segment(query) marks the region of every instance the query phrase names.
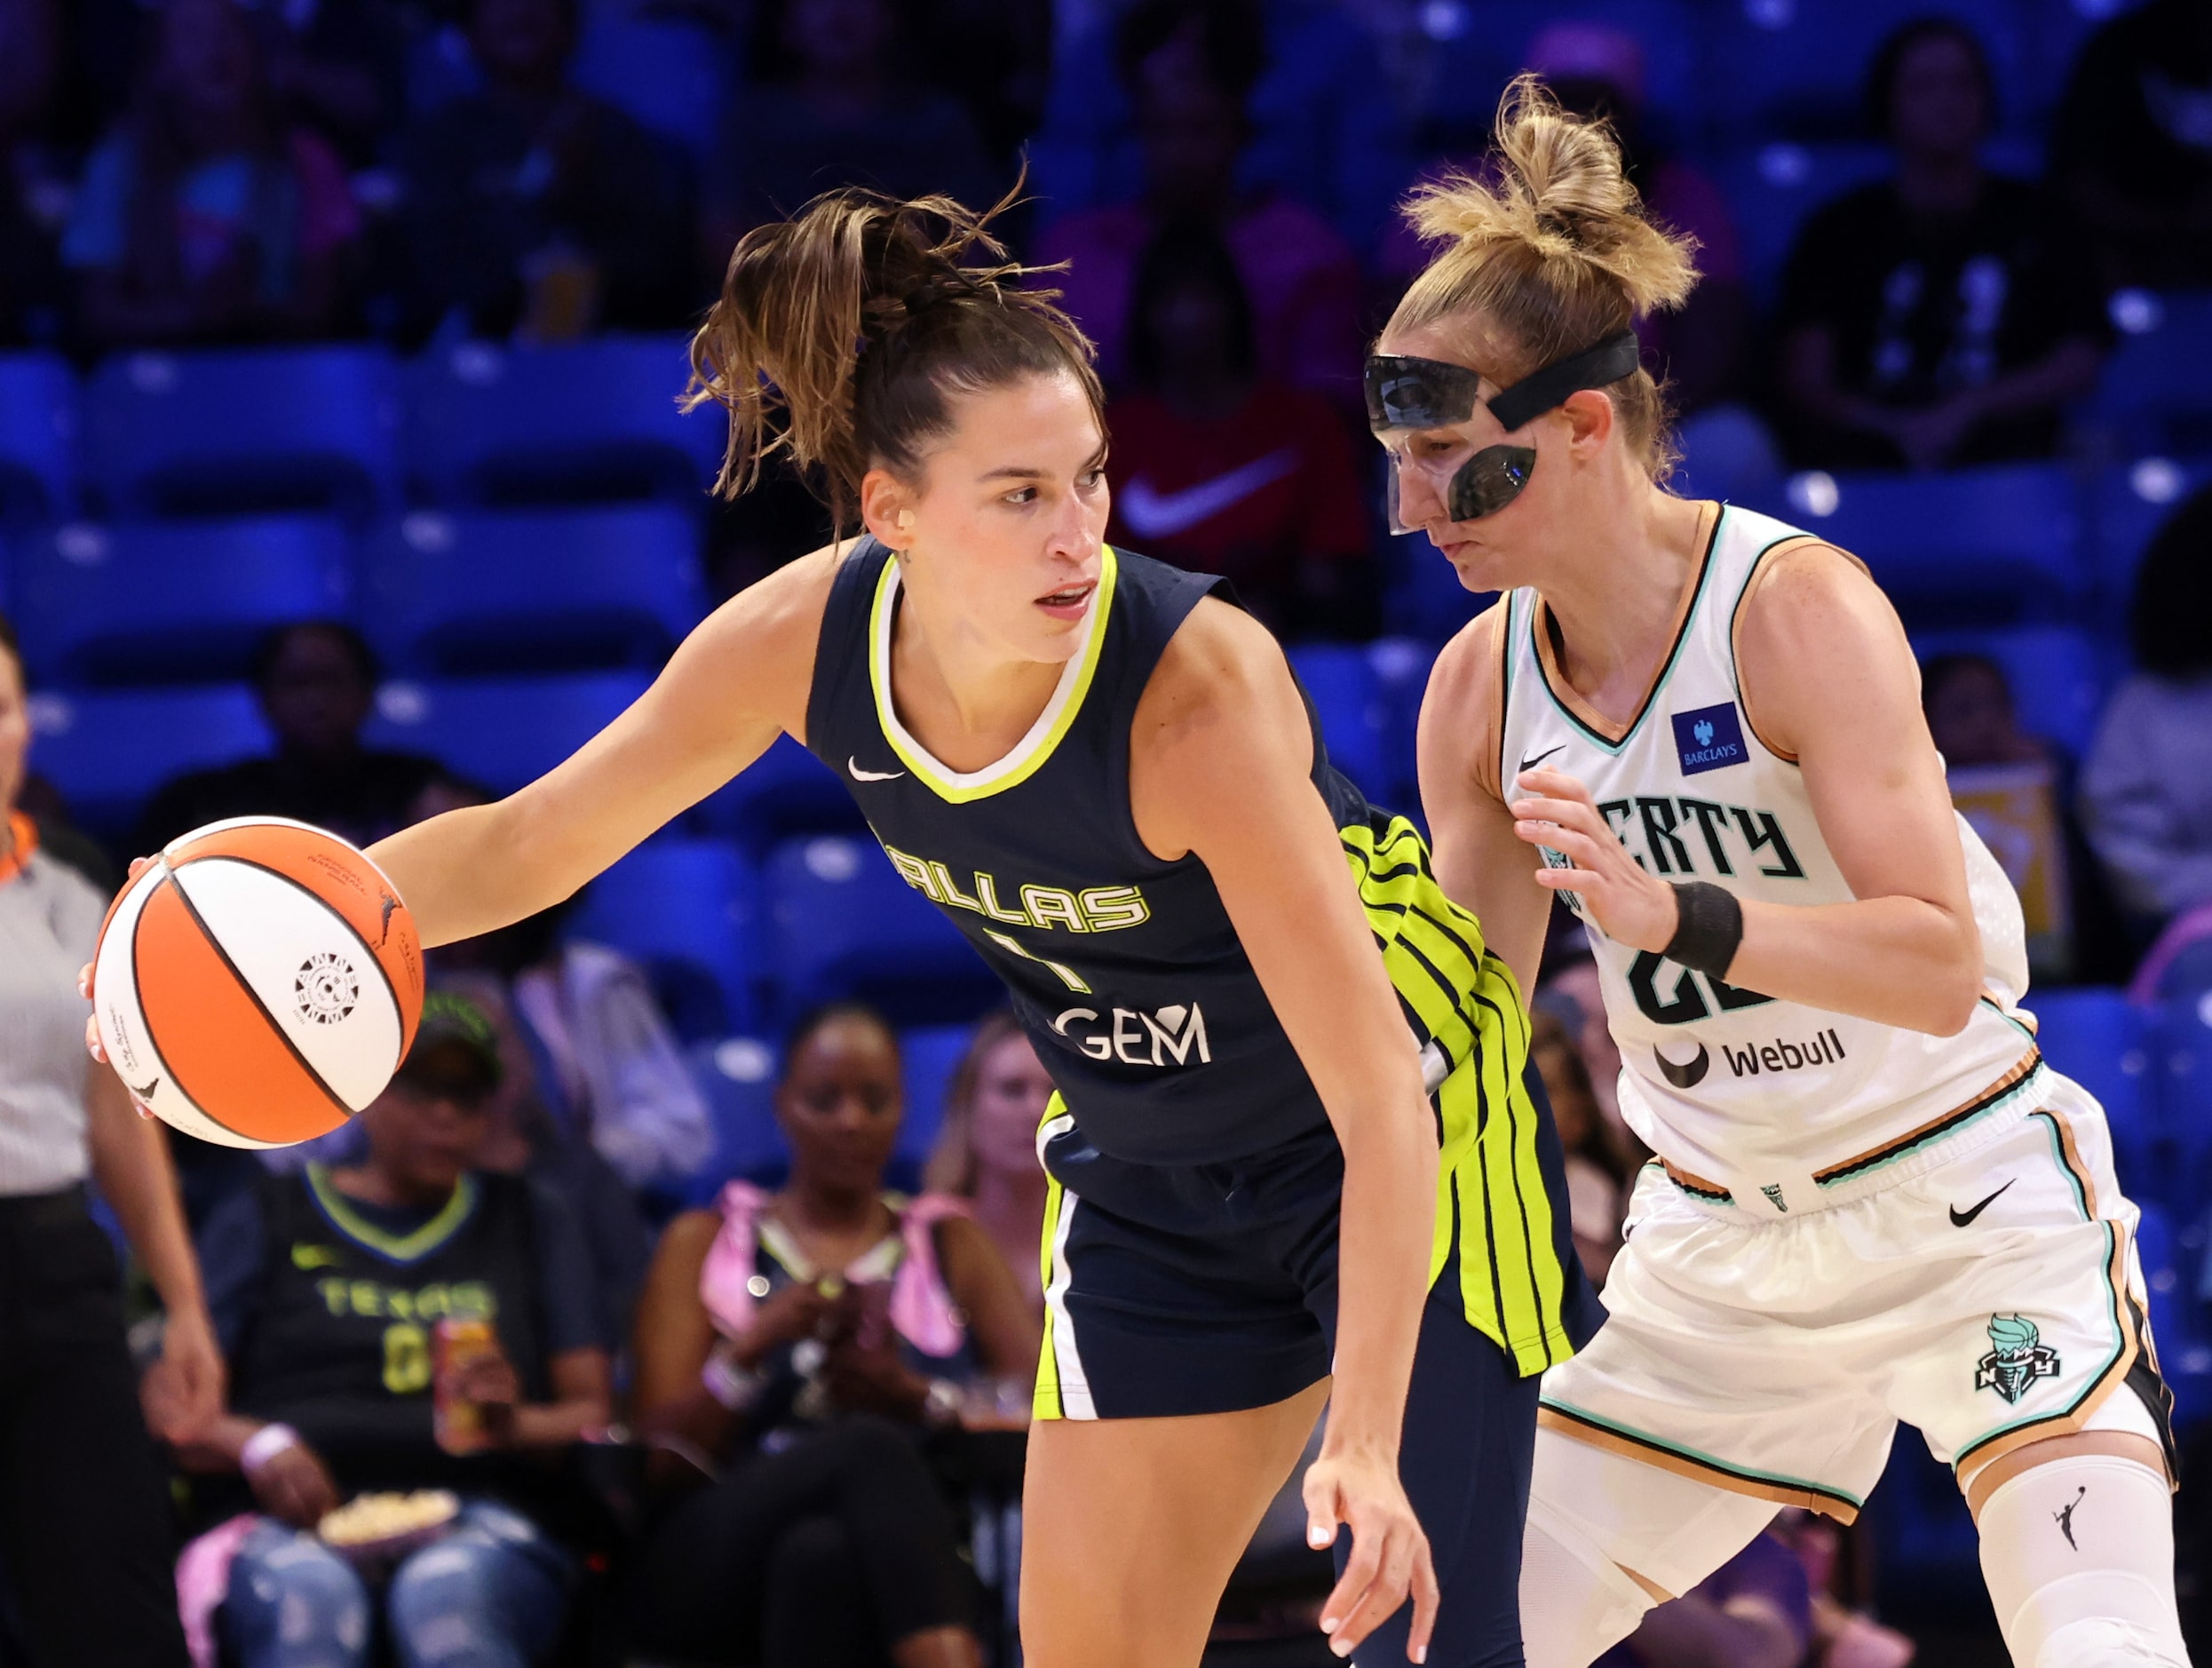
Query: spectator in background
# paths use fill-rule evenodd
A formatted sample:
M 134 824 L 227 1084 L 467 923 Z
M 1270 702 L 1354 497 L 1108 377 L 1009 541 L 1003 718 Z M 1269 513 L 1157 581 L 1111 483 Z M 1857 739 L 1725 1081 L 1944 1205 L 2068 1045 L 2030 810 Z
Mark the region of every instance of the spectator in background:
M 1250 304 L 1231 252 L 1208 223 L 1182 220 L 1161 228 L 1137 266 L 1131 306 L 1126 392 L 1111 403 L 1112 538 L 1185 568 L 1225 575 L 1235 583 L 1241 600 L 1280 636 L 1371 637 L 1379 626 L 1368 515 L 1356 455 L 1343 421 L 1322 396 L 1261 374 Z
M 2081 773 L 2081 810 L 2090 838 L 2129 912 L 2153 932 L 2169 917 L 2212 899 L 2212 488 L 2205 488 L 2176 511 L 2154 536 L 2137 573 L 2129 627 L 2135 671 L 2110 697 Z
M 363 749 L 359 735 L 372 710 L 378 670 L 368 645 L 352 627 L 327 620 L 285 626 L 271 633 L 256 657 L 251 677 L 276 747 L 270 756 L 181 775 L 159 789 L 141 816 L 134 844 L 139 854 L 157 852 L 178 835 L 220 818 L 253 814 L 281 815 L 309 822 L 364 846 L 405 825 L 408 806 L 440 767 L 430 758 Z
M 1041 259 L 1067 263 L 1063 304 L 1098 346 L 1100 371 L 1111 385 L 1130 374 L 1130 327 L 1138 267 L 1153 240 L 1165 226 L 1186 222 L 1209 226 L 1229 249 L 1250 302 L 1259 373 L 1321 393 L 1350 412 L 1357 409 L 1364 335 L 1360 314 L 1361 278 L 1353 252 L 1318 213 L 1272 190 L 1239 191 L 1237 159 L 1250 136 L 1245 102 L 1261 66 L 1257 14 L 1235 0 L 1193 7 L 1181 0 L 1144 0 L 1122 20 L 1116 60 L 1136 110 L 1145 180 L 1141 197 L 1073 214 L 1047 227 L 1041 239 Z
M 582 1497 L 557 1465 L 611 1418 L 610 1357 L 578 1233 L 556 1195 L 478 1167 L 499 1064 L 488 1021 L 467 1002 L 441 992 L 427 997 L 416 1041 L 390 1087 L 360 1116 L 368 1148 L 360 1164 L 274 1177 L 229 1201 L 201 1235 L 214 1312 L 232 1370 L 231 1410 L 186 1457 L 214 1479 L 201 1490 L 203 1514 L 245 1509 L 187 1551 L 180 1577 L 188 1627 L 203 1632 L 221 1593 L 220 1632 L 239 1668 L 367 1668 L 377 1604 L 402 1662 L 518 1668 L 538 1658 L 560 1626 L 575 1560 L 559 1540 L 587 1524 Z M 327 1513 L 361 1493 L 451 1489 L 464 1506 L 430 1546 L 404 1557 L 380 1593 L 315 1529 Z M 473 1340 L 440 1331 L 474 1324 Z
M 597 329 L 669 329 L 684 323 L 692 301 L 687 258 L 688 186 L 676 156 L 622 110 L 575 87 L 568 75 L 579 0 L 471 0 L 467 37 L 483 81 L 480 91 L 454 98 L 416 119 L 399 143 L 415 327 L 543 342 L 570 340 Z
M 709 267 L 718 277 L 739 235 L 753 226 L 789 213 L 822 191 L 845 186 L 869 186 L 902 198 L 945 193 L 979 210 L 1002 195 L 1005 180 L 991 162 L 968 111 L 958 99 L 921 80 L 920 52 L 892 0 L 764 0 L 757 9 L 750 81 L 732 102 L 718 153 L 710 162 L 702 222 Z
M 91 1005 L 77 985 L 99 933 L 107 897 L 40 848 L 35 825 L 15 807 L 30 738 L 20 653 L 12 627 L 0 618 L 0 1551 L 36 1661 L 46 1668 L 184 1667 L 170 1575 L 170 1539 L 163 1477 L 147 1427 L 172 1442 L 193 1439 L 222 1408 L 222 1369 L 161 1124 L 138 1116 L 116 1072 L 89 1059 L 83 1043 Z M 115 1251 L 88 1210 L 86 1181 L 96 1181 L 167 1307 L 161 1362 L 141 1384 L 129 1354 Z
M 2038 983 L 2117 982 L 2126 977 L 2130 954 L 2124 930 L 2073 807 L 2072 765 L 2049 743 L 2020 728 L 2010 683 L 2002 668 L 1983 654 L 1954 653 L 1932 656 L 1922 667 L 1922 703 L 1936 747 L 1945 760 L 1954 805 L 1979 834 L 2021 897 L 2031 973 Z
M 1538 1070 L 1552 1108 L 1563 1150 L 1575 1247 L 1591 1283 L 1601 1290 L 1619 1247 L 1634 1167 L 1598 1108 L 1587 1066 L 1568 1025 L 1541 995 L 1532 1015 L 1530 1060 Z
M 344 268 L 361 223 L 341 163 L 329 145 L 309 130 L 287 123 L 250 25 L 237 0 L 167 0 L 144 35 L 130 115 L 103 139 L 88 162 L 62 241 L 61 258 L 78 280 L 81 327 L 93 346 L 215 343 L 321 336 L 338 322 Z
M 1995 91 L 1982 45 L 1964 25 L 1939 18 L 1905 24 L 1877 52 L 1868 82 L 1869 118 L 1899 155 L 1895 178 L 1848 193 L 1815 213 L 1799 236 L 1786 269 L 1780 313 L 1780 414 L 1793 454 L 1806 466 L 1927 469 L 2050 455 L 2057 441 L 2060 408 L 2094 385 L 2107 332 L 2102 293 L 2057 203 L 2037 186 L 1986 171 L 1978 152 L 1993 123 Z
M 59 159 L 43 140 L 61 68 L 61 21 L 55 0 L 0 0 L 0 348 L 58 346 L 64 336 L 67 297 L 58 247 Z
M 2081 51 L 2057 115 L 2051 144 L 2052 171 L 2097 242 L 2108 283 L 2172 288 L 2212 285 L 2212 10 L 2198 0 L 2153 0 L 2108 20 Z
M 1043 117 L 1051 77 L 1054 25 L 1053 0 L 905 0 L 927 81 L 960 99 L 995 169 L 1009 173 L 1025 139 L 1035 131 Z
M 1037 1318 L 1044 1312 L 1039 1248 L 1047 1197 L 1047 1179 L 1036 1155 L 1035 1138 L 1055 1086 L 1012 1012 L 1001 1008 L 983 1020 L 948 1085 L 939 1139 L 923 1173 L 925 1191 L 966 1201 L 975 1221 L 996 1246 Z
M 793 1156 L 789 1183 L 773 1195 L 733 1182 L 712 1210 L 688 1212 L 670 1223 L 640 1306 L 636 1338 L 638 1424 L 659 1447 L 670 1497 L 641 1557 L 637 1611 L 639 1648 L 688 1662 L 761 1664 L 763 1668 L 860 1668 L 888 1658 L 897 1668 L 980 1668 L 955 1529 L 916 1439 L 961 1429 L 974 1379 L 1026 1386 L 1037 1358 L 1035 1324 L 996 1247 L 959 1203 L 938 1194 L 908 1201 L 882 1190 L 903 1110 L 898 1043 L 886 1022 L 868 1008 L 844 1005 L 805 1019 L 791 1036 L 775 1108 Z
M 544 1112 L 561 1145 L 588 1149 L 633 1193 L 679 1185 L 706 1163 L 714 1144 L 709 1112 L 644 969 L 613 948 L 560 935 L 570 902 L 478 938 L 440 947 L 433 954 L 433 971 L 490 1001 L 525 1052 L 507 1052 L 518 1097 L 525 1093 Z M 490 799 L 484 790 L 442 773 L 416 798 L 409 822 Z M 561 1167 L 579 1204 L 607 1196 L 606 1180 L 579 1156 Z M 608 1239 L 601 1267 L 618 1275 L 633 1267 L 626 1246 Z M 593 1205 L 590 1218 L 600 1220 L 603 1207 Z
M 1365 250 L 1381 235 L 1409 162 L 1401 103 L 1374 35 L 1343 0 L 1056 0 L 1063 40 L 1043 127 L 1033 148 L 1039 191 L 1063 213 L 1076 213 L 1126 198 L 1139 187 L 1143 172 L 1133 95 L 1115 43 L 1133 29 L 1157 41 L 1192 28 L 1232 46 L 1252 68 L 1241 83 L 1252 131 L 1236 165 L 1239 183 L 1290 196 L 1325 218 L 1350 249 Z

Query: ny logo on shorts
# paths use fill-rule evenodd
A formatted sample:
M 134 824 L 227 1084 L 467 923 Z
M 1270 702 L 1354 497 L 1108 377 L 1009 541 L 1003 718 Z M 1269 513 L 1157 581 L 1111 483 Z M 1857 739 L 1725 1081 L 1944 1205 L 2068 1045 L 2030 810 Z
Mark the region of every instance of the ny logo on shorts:
M 1974 1388 L 1994 1389 L 2009 1403 L 2018 1403 L 2037 1378 L 2057 1376 L 2061 1370 L 2057 1351 L 2041 1343 L 2037 1327 L 2017 1314 L 2008 1316 L 1992 1315 L 1986 1330 L 1994 1347 L 1978 1361 Z

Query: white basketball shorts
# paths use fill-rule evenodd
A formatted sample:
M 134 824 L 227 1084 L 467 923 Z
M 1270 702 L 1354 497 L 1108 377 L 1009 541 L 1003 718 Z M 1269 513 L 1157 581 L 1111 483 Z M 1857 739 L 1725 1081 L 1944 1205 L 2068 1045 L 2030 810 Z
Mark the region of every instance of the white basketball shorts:
M 2036 1439 L 2093 1427 L 2133 1430 L 2163 1438 L 2167 1396 L 2157 1370 L 2132 1235 L 2139 1214 L 2118 1188 L 2103 1111 L 2082 1089 L 2054 1073 L 2041 1106 L 1962 1156 L 1881 1191 L 1804 1215 L 1752 1217 L 1693 1198 L 1653 1164 L 1644 1172 L 1604 1296 L 1610 1319 L 1591 1344 L 1543 1378 L 1542 1422 L 1547 1432 L 1733 1493 L 1851 1520 L 1883 1472 L 1898 1421 L 1918 1427 L 1936 1456 L 1964 1474 Z M 1582 1480 L 1542 1507 L 1576 1521 L 1616 1561 L 1637 1569 L 1653 1562 L 1651 1547 L 1621 1544 L 1623 1529 L 1649 1514 L 1588 1496 L 1582 1484 L 1606 1469 L 1577 1463 L 1551 1472 Z

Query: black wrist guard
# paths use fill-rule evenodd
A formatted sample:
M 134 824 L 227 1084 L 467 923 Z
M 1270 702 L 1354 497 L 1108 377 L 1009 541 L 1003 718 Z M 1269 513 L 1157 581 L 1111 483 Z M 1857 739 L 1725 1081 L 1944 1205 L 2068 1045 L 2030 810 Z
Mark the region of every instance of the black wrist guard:
M 1678 925 L 1662 954 L 1667 959 L 1716 980 L 1724 980 L 1743 933 L 1740 903 L 1730 891 L 1705 881 L 1671 883 L 1678 905 Z

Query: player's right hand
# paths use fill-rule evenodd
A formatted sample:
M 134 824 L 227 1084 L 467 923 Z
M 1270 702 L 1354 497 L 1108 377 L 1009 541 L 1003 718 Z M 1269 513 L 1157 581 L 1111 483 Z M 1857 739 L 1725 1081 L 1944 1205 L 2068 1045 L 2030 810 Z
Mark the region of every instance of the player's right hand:
M 1320 1623 L 1334 1655 L 1347 1658 L 1372 1631 L 1391 1616 L 1410 1594 L 1415 1608 L 1407 1640 L 1408 1661 L 1424 1663 L 1439 1596 L 1429 1544 L 1400 1484 L 1394 1459 L 1371 1455 L 1331 1455 L 1327 1450 L 1307 1470 L 1302 1491 L 1309 1520 L 1309 1543 L 1318 1549 L 1334 1545 L 1341 1525 L 1352 1530 L 1352 1547 L 1342 1576 L 1324 1604 Z

